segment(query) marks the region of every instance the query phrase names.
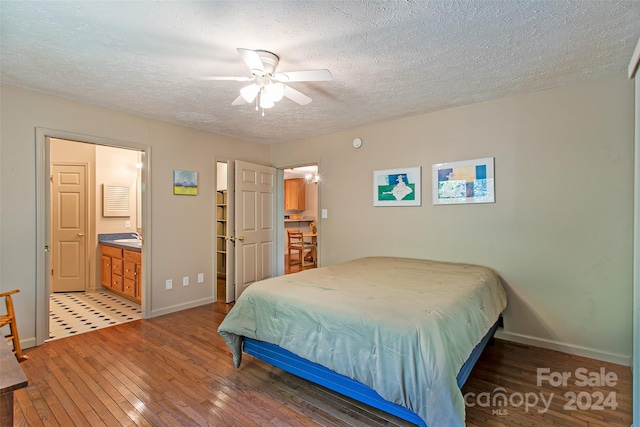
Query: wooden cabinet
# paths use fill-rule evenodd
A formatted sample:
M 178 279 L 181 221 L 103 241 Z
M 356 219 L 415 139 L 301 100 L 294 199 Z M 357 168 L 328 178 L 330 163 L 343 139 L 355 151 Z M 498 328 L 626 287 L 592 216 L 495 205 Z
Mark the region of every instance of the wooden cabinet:
M 101 272 L 100 270 L 101 283 L 106 289 L 129 299 L 138 304 L 141 303 L 142 270 L 141 261 L 141 253 L 138 251 L 119 248 L 107 245 L 101 244 Z
M 301 178 L 298 179 L 288 179 L 284 181 L 285 203 L 285 211 L 305 211 L 305 180 Z
M 123 252 L 123 281 L 124 279 L 123 288 L 123 293 L 140 303 L 141 297 L 142 271 L 141 256 L 140 252 L 125 249 Z

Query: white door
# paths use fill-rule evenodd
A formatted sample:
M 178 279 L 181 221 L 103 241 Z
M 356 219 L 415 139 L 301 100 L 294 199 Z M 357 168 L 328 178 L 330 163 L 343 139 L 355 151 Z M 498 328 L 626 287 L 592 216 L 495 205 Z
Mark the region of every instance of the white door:
M 275 220 L 276 204 L 276 168 L 239 161 L 235 161 L 235 213 L 234 218 L 235 234 L 235 295 L 237 299 L 244 290 L 252 283 L 273 276 L 276 270 L 276 224 Z
M 86 242 L 86 165 L 52 164 L 52 171 L 52 257 L 51 288 L 53 292 L 86 291 L 86 267 L 87 263 Z

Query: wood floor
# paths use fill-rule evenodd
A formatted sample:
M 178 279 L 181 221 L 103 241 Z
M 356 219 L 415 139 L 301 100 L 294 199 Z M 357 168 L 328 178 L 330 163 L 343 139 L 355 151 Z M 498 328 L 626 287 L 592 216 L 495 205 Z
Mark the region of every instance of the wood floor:
M 314 385 L 246 355 L 240 369 L 233 368 L 229 349 L 215 330 L 231 306 L 224 303 L 216 303 L 148 320 L 141 320 L 57 340 L 25 351 L 29 359 L 21 364 L 30 386 L 15 393 L 14 426 L 135 426 L 336 426 L 406 426 L 410 424 Z M 629 426 L 631 422 L 631 368 L 497 340 L 495 345 L 487 348 L 463 389 L 467 402 L 467 426 Z M 549 368 L 550 372 L 571 372 L 567 386 L 554 386 L 545 381 L 539 388 L 536 383 L 536 368 Z M 575 385 L 577 368 L 585 368 L 588 373 L 600 373 L 603 368 L 610 385 L 586 387 Z M 551 403 L 547 411 L 542 401 L 525 409 L 524 401 L 533 402 L 533 394 Z M 507 397 L 507 406 L 492 405 L 490 401 L 501 392 Z M 587 403 L 596 404 L 600 394 L 610 399 L 602 402 L 605 410 L 585 407 Z M 568 408 L 570 393 L 576 393 L 576 411 Z M 614 402 L 617 406 L 614 410 L 608 409 Z

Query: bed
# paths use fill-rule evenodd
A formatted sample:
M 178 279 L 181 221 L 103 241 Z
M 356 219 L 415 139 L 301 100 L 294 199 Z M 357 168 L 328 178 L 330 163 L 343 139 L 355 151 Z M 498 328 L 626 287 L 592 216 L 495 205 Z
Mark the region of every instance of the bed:
M 464 402 L 460 388 L 496 327 L 499 316 L 506 306 L 506 296 L 500 277 L 490 268 L 475 265 L 390 257 L 369 257 L 264 280 L 253 284 L 245 290 L 220 325 L 218 331 L 230 347 L 236 368 L 240 366 L 244 351 L 283 369 L 420 425 L 435 426 L 464 426 Z

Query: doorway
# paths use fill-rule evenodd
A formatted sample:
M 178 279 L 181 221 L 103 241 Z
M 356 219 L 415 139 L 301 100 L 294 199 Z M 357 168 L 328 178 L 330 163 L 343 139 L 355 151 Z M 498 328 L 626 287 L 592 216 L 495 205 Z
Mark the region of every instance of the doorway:
M 246 288 L 256 281 L 275 276 L 277 272 L 278 227 L 282 225 L 276 219 L 278 192 L 278 171 L 272 167 L 235 160 L 226 162 L 216 161 L 216 185 L 215 206 L 216 218 L 215 251 L 215 270 L 217 275 L 216 300 L 224 299 L 228 303 L 235 301 Z
M 136 200 L 139 215 L 132 222 L 133 231 L 140 229 L 151 230 L 150 223 L 150 174 L 148 166 L 150 162 L 151 147 L 138 144 L 101 138 L 42 128 L 36 128 L 36 135 L 36 218 L 36 246 L 43 249 L 36 251 L 36 261 L 37 265 L 36 284 L 37 301 L 36 308 L 36 345 L 42 345 L 49 337 L 50 294 L 57 289 L 50 271 L 58 265 L 63 266 L 64 276 L 78 276 L 80 281 L 84 275 L 84 290 L 101 290 L 97 257 L 97 235 L 100 229 L 96 227 L 96 199 L 99 193 L 96 184 L 98 177 L 92 178 L 96 172 L 95 164 L 71 156 L 65 159 L 59 159 L 56 152 L 52 152 L 52 140 L 60 140 L 75 144 L 74 156 L 86 156 L 88 152 L 104 149 L 119 150 L 137 153 L 141 167 L 139 177 L 140 196 Z M 65 244 L 54 243 L 54 215 L 52 210 L 54 191 L 52 184 L 52 174 L 57 167 L 54 163 L 66 166 L 77 164 L 85 164 L 85 181 L 87 185 L 85 189 L 85 232 L 78 228 L 74 231 L 76 242 L 83 241 L 84 247 L 79 243 Z M 146 319 L 149 315 L 149 308 L 146 303 L 149 293 L 149 256 L 144 256 L 142 267 L 144 280 L 142 297 L 141 316 Z M 59 255 L 71 252 L 79 257 L 69 265 L 66 260 L 61 264 L 55 254 L 57 249 Z M 81 195 L 67 196 L 65 208 L 79 204 Z M 150 247 L 151 236 L 149 232 L 144 239 L 144 247 Z M 80 266 L 76 265 L 84 256 L 84 274 Z M 81 180 L 80 176 L 76 175 L 68 181 Z M 66 247 L 66 252 L 57 246 Z M 79 291 L 83 287 L 76 283 Z
M 284 244 L 284 274 L 294 273 L 306 269 L 318 267 L 318 225 L 319 221 L 318 196 L 318 187 L 321 180 L 316 163 L 284 169 Z M 296 231 L 302 232 L 302 246 L 307 249 L 289 251 L 289 234 Z

